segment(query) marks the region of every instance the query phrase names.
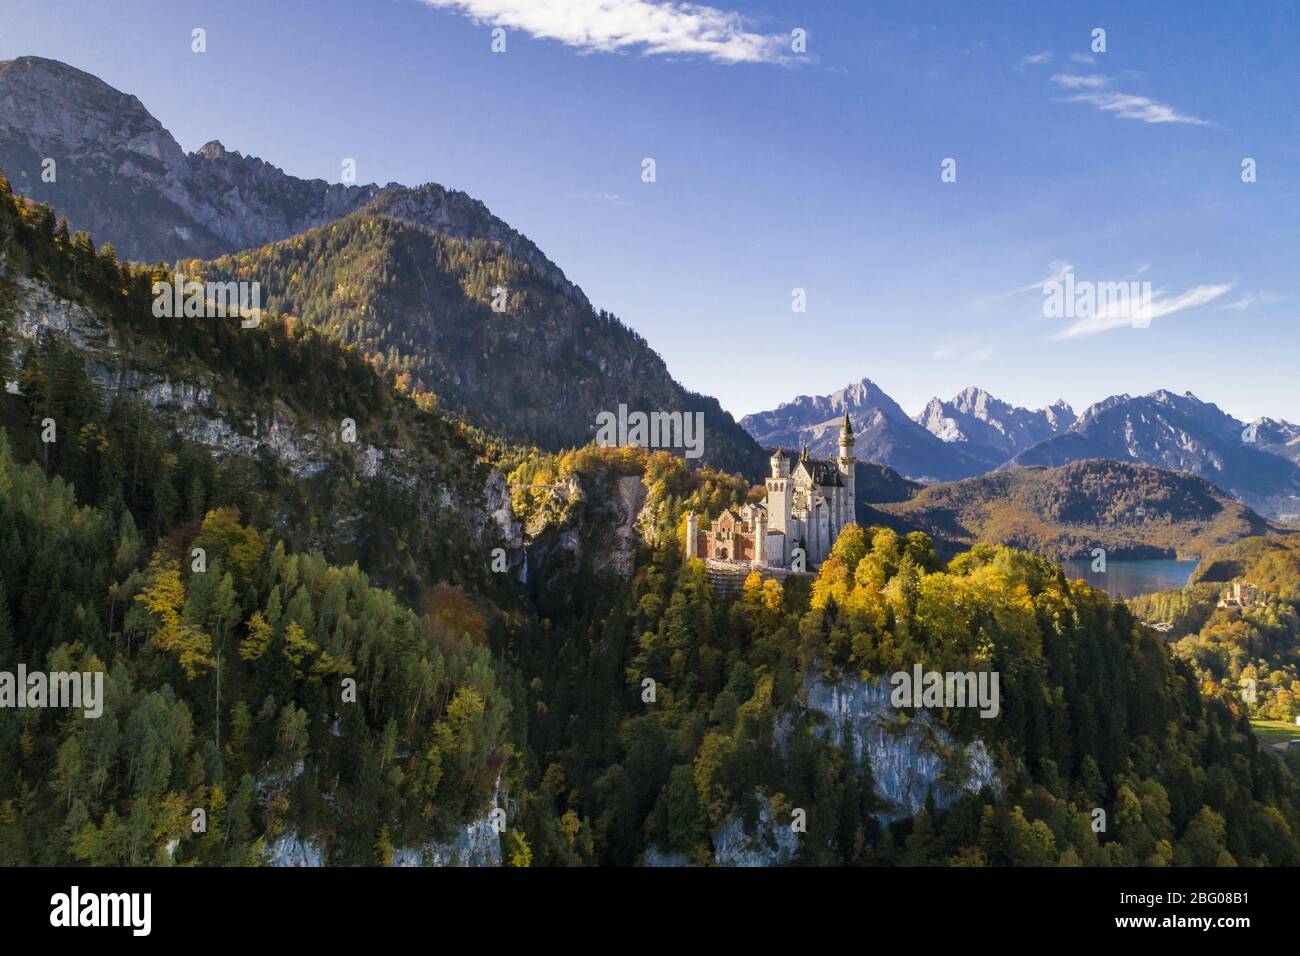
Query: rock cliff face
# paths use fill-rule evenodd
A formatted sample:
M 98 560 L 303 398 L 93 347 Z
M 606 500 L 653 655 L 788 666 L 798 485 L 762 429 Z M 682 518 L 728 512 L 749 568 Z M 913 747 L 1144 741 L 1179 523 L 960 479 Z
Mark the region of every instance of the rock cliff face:
M 453 842 L 446 844 L 432 842 L 421 846 L 400 848 L 394 851 L 394 867 L 496 867 L 501 865 L 500 838 L 489 817 L 486 816 L 467 825 Z
M 799 834 L 785 821 L 773 821 L 766 803 L 760 806 L 759 818 L 752 833 L 747 833 L 742 820 L 734 819 L 725 823 L 713 837 L 714 859 L 717 865 L 727 867 L 762 867 L 783 865 L 793 860 L 798 850 Z
M 523 524 L 518 540 L 526 555 L 522 577 L 557 573 L 559 569 L 580 563 L 589 557 L 624 579 L 632 575 L 637 548 L 652 542 L 652 516 L 647 505 L 648 490 L 639 476 L 622 476 L 597 488 L 584 488 L 575 476 L 568 476 L 547 491 L 549 501 L 533 512 Z
M 61 334 L 88 357 L 88 370 L 107 397 L 121 390 L 138 395 L 154 409 L 166 412 L 183 436 L 222 452 L 245 453 L 265 447 L 298 479 L 319 473 L 328 463 L 327 447 L 332 441 L 318 434 L 309 434 L 281 410 L 272 409 L 265 416 L 250 418 L 235 414 L 215 399 L 212 376 L 206 373 L 188 381 L 179 381 L 167 374 L 117 370 L 113 357 L 120 346 L 109 327 L 96 315 L 80 305 L 55 296 L 45 285 L 22 276 L 15 278 L 18 348 L 49 333 Z M 355 449 L 361 472 L 371 478 L 400 455 L 400 449 L 385 451 L 358 442 Z
M 991 757 L 982 741 L 977 740 L 963 747 L 933 722 L 926 711 L 907 711 L 906 723 L 890 702 L 890 686 L 886 677 L 873 681 L 847 680 L 831 684 L 816 678 L 807 678 L 804 687 L 808 708 L 825 718 L 824 731 L 837 745 L 849 737 L 856 757 L 870 760 L 877 795 L 892 804 L 892 809 L 878 815 L 882 822 L 914 816 L 924 805 L 928 794 L 933 792 L 935 803 L 941 809 L 951 805 L 964 791 L 977 792 L 985 787 L 999 793 L 1002 787 Z
M 305 840 L 298 833 L 294 832 L 283 835 L 266 846 L 264 857 L 267 866 L 289 868 L 319 867 L 323 865 L 323 854 L 320 846 L 309 840 Z
M 807 708 L 822 719 L 820 731 L 838 746 L 848 739 L 858 760 L 869 761 L 877 794 L 889 807 L 876 815 L 882 824 L 914 816 L 925 804 L 931 793 L 939 809 L 950 807 L 964 793 L 988 789 L 1000 796 L 1004 787 L 985 745 L 980 739 L 962 746 L 923 711 L 908 711 L 905 720 L 890 702 L 890 686 L 886 677 L 871 681 L 845 680 L 834 683 L 806 677 L 803 687 Z M 766 802 L 761 802 L 758 822 L 750 832 L 739 818 L 728 821 L 713 836 L 713 858 L 716 865 L 743 867 L 782 866 L 796 859 L 800 837 L 785 820 L 772 820 Z M 648 867 L 691 866 L 691 861 L 681 853 L 666 853 L 652 846 L 644 854 L 642 864 Z M 794 720 L 788 715 L 778 726 L 778 741 L 785 740 Z
M 495 867 L 501 865 L 500 839 L 490 819 L 489 813 L 465 826 L 454 841 L 445 844 L 432 841 L 418 846 L 394 849 L 393 865 L 397 867 Z M 264 858 L 269 867 L 320 867 L 326 865 L 324 849 L 318 843 L 293 831 L 283 835 L 266 847 Z
M 211 448 L 217 456 L 268 454 L 296 479 L 310 479 L 331 468 L 342 467 L 356 478 L 379 479 L 416 496 L 425 520 L 436 521 L 452 509 L 465 519 L 474 539 L 509 542 L 520 538 L 518 523 L 511 512 L 503 478 L 495 470 L 476 465 L 458 470 L 459 474 L 482 481 L 466 480 L 454 489 L 446 485 L 447 468 L 425 450 L 410 444 L 378 447 L 363 440 L 344 444 L 336 422 L 310 421 L 279 401 L 252 411 L 220 397 L 239 394 L 238 385 L 205 368 L 185 372 L 168 366 L 123 370 L 122 347 L 110 325 L 80 304 L 61 298 L 42 282 L 13 274 L 16 329 L 14 368 L 23 348 L 46 335 L 59 335 L 78 348 L 86 359 L 87 371 L 106 399 L 121 391 L 142 399 L 185 438 Z M 5 262 L 0 259 L 0 275 L 7 275 Z M 9 390 L 17 392 L 17 383 L 5 383 Z
M 931 792 L 938 809 L 952 805 L 963 792 L 976 792 L 986 788 L 1000 794 L 1003 788 L 985 744 L 978 740 L 963 746 L 932 721 L 926 711 L 909 711 L 905 721 L 891 703 L 889 680 L 825 682 L 818 678 L 805 678 L 806 708 L 825 719 L 820 730 L 839 746 L 848 738 L 858 759 L 870 762 L 876 793 L 889 807 L 876 815 L 882 824 L 916 815 Z M 786 820 L 771 820 L 767 804 L 761 803 L 758 823 L 751 834 L 738 818 L 727 822 L 713 837 L 714 861 L 721 866 L 779 866 L 790 862 L 797 856 L 799 837 Z M 686 865 L 681 855 L 665 855 L 647 854 L 646 865 Z M 788 732 L 788 724 L 778 728 L 778 740 Z

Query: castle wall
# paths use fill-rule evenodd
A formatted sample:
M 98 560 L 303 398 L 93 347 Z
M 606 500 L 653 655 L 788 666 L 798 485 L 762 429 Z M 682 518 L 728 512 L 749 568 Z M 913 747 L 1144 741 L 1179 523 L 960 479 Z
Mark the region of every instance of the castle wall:
M 784 566 L 788 561 L 788 555 L 786 551 L 786 536 L 777 532 L 768 531 L 767 535 L 766 552 L 766 560 L 768 564 Z
M 817 509 L 816 513 L 817 529 L 817 554 L 816 563 L 821 564 L 829 555 L 831 544 L 831 509 L 828 505 Z

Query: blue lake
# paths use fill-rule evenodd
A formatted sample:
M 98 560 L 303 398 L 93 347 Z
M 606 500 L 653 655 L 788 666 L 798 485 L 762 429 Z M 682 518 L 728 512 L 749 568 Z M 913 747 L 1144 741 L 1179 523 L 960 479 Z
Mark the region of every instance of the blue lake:
M 1159 591 L 1184 587 L 1199 562 L 1191 560 L 1157 559 L 1129 560 L 1108 560 L 1105 573 L 1093 573 L 1091 559 L 1079 559 L 1062 562 L 1068 579 L 1082 578 L 1093 587 L 1104 590 L 1112 597 L 1134 597 Z

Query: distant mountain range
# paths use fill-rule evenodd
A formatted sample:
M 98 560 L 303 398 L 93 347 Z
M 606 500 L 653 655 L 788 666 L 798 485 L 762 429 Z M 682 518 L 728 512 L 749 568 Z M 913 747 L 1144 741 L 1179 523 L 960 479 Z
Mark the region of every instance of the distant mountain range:
M 287 312 L 363 352 L 373 365 L 412 390 L 432 392 L 442 408 L 502 436 L 554 450 L 591 442 L 597 415 L 625 405 L 634 412 L 702 412 L 705 424 L 704 461 L 758 478 L 767 456 L 715 399 L 689 392 L 674 380 L 660 357 L 643 338 L 608 313 L 595 311 L 583 293 L 533 242 L 495 216 L 478 200 L 440 186 L 348 185 L 294 178 L 270 164 L 211 143 L 189 155 L 137 99 L 63 63 L 37 57 L 0 62 L 0 165 L 14 191 L 47 203 L 76 230 L 90 231 L 96 243 L 111 241 L 120 258 L 183 263 L 191 278 L 259 281 L 265 307 Z
M 847 409 L 857 433 L 856 457 L 889 466 L 905 477 L 925 482 L 950 481 L 1022 466 L 1058 466 L 1101 458 L 1143 464 L 1196 475 L 1264 515 L 1279 517 L 1300 513 L 1300 426 L 1268 418 L 1245 423 L 1188 393 L 1179 395 L 1163 390 L 1144 396 L 1114 395 L 1076 415 L 1063 400 L 1037 411 L 1014 407 L 977 388 L 967 388 L 949 401 L 934 399 L 913 419 L 873 382 L 867 379 L 820 398 L 801 396 L 770 411 L 745 416 L 740 423 L 763 445 L 808 446 L 811 455 L 834 456 L 839 420 Z
M 824 397 L 801 396 L 768 412 L 745 416 L 740 423 L 761 445 L 797 448 L 806 445 L 811 456 L 827 458 L 835 456 L 840 424 L 846 410 L 855 429 L 857 458 L 886 465 L 907 477 L 922 481 L 954 480 L 989 471 L 1007 456 L 990 456 L 979 448 L 943 440 L 910 418 L 897 403 L 870 380 L 865 379 Z
M 947 402 L 934 397 L 914 420 L 944 442 L 963 445 L 986 460 L 1001 462 L 1042 441 L 1060 434 L 1069 429 L 1076 420 L 1076 413 L 1062 399 L 1043 409 L 1031 410 L 1012 406 L 975 387 L 968 387 Z

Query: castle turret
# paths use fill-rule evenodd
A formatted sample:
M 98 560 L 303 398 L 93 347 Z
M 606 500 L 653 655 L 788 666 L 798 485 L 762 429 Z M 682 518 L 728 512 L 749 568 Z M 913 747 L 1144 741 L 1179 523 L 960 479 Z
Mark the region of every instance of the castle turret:
M 849 414 L 846 409 L 840 432 L 838 447 L 839 455 L 837 463 L 845 489 L 841 499 L 841 515 L 838 523 L 841 528 L 856 520 L 855 502 L 855 464 L 854 449 L 855 439 Z
M 789 457 L 783 449 L 778 447 L 773 453 L 770 459 L 771 469 L 771 476 L 775 478 L 788 478 L 790 471 Z
M 695 558 L 699 557 L 698 550 L 698 536 L 699 526 L 698 517 L 694 511 L 686 513 L 686 558 Z

